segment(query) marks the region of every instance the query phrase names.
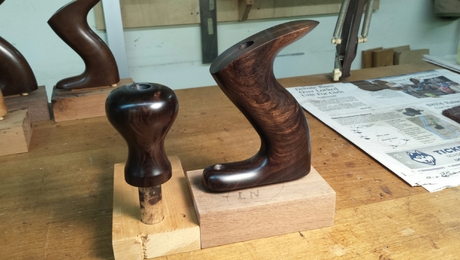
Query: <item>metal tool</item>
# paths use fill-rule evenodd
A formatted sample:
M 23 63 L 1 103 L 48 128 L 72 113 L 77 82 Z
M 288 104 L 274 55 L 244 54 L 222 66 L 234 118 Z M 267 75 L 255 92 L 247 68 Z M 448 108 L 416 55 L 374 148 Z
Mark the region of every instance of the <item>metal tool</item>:
M 201 34 L 202 56 L 202 63 L 205 64 L 210 63 L 217 57 L 218 53 L 217 28 L 216 0 L 199 0 L 200 12 L 200 24 Z
M 374 6 L 374 0 L 343 0 L 342 4 L 333 35 L 332 42 L 333 44 L 337 44 L 336 49 L 336 54 L 333 75 L 334 82 L 340 80 L 338 79 L 349 77 L 351 65 L 356 56 L 358 44 L 366 42 L 369 30 L 372 13 Z M 363 13 L 365 13 L 361 35 L 361 37 L 358 37 L 358 33 Z

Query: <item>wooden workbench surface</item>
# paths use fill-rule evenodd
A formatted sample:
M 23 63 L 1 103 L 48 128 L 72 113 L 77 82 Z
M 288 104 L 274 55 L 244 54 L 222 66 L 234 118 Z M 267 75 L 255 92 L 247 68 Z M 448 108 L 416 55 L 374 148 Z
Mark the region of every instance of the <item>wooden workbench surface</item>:
M 312 139 L 312 164 L 337 194 L 336 214 L 334 226 L 317 230 L 300 232 L 175 255 L 159 259 L 334 259 L 338 257 L 345 259 L 456 259 L 460 256 L 460 188 L 452 188 L 432 194 L 419 187 L 411 187 L 359 149 L 315 118 L 307 113 Z M 111 239 L 113 164 L 126 161 L 127 149 L 124 141 L 104 117 L 58 123 L 46 121 L 33 123 L 34 131 L 28 153 L 0 157 L 0 259 L 113 259 Z M 180 105 L 179 115 L 166 140 L 167 154 L 179 156 L 185 171 L 199 169 L 214 163 L 239 160 L 252 156 L 259 148 L 258 136 L 243 116 L 216 86 L 176 91 Z M 406 65 L 353 71 L 349 80 L 354 80 L 386 76 L 436 68 L 426 63 L 417 65 Z M 327 83 L 332 82 L 326 74 L 279 80 L 286 87 Z

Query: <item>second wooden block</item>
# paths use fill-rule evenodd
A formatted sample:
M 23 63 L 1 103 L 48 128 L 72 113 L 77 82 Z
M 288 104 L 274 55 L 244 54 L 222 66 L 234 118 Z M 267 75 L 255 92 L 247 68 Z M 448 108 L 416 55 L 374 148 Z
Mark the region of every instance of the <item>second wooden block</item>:
M 4 116 L 4 120 L 0 121 L 0 156 L 12 154 L 23 153 L 28 152 L 30 141 L 32 134 L 33 129 L 31 123 L 27 107 L 19 110 L 9 111 L 8 110 L 8 114 Z
M 80 89 L 75 91 L 59 89 L 54 88 L 51 100 L 53 109 L 54 119 L 57 122 L 105 116 L 106 115 L 105 108 L 105 102 L 108 95 L 116 88 L 107 86 L 108 87 L 96 88 Z M 117 86 L 119 87 L 124 85 L 133 83 L 132 79 L 128 78 L 126 79 L 121 79 Z
M 319 174 L 313 167 L 310 173 L 305 177 L 295 181 L 224 193 L 210 193 L 205 190 L 202 184 L 202 170 L 188 171 L 187 176 L 199 221 L 201 233 L 201 248 L 213 247 L 238 242 L 325 227 L 333 225 L 335 210 L 336 193 Z
M 137 259 L 141 260 L 200 249 L 200 232 L 192 202 L 180 161 L 178 157 L 168 157 L 171 163 L 172 169 L 172 176 L 170 180 L 162 185 L 163 192 L 164 220 L 159 223 L 152 225 L 147 225 L 141 222 L 138 188 L 131 186 L 125 182 L 124 175 L 124 163 L 116 164 L 114 171 L 114 190 L 112 236 L 112 240 L 114 255 L 116 260 L 132 260 Z

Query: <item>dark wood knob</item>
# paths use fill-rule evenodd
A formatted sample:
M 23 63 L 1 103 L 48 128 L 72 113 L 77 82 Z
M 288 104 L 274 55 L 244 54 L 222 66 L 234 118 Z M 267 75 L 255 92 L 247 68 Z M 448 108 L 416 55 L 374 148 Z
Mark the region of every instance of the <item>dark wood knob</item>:
M 16 95 L 26 93 L 32 92 L 38 88 L 37 82 L 33 72 L 30 66 L 26 60 L 20 52 L 8 42 L 4 39 L 0 37 L 0 88 L 4 96 Z
M 212 165 L 205 168 L 203 174 L 204 186 L 212 191 L 221 192 L 283 182 L 298 179 L 308 174 L 310 170 L 311 148 L 308 126 L 305 115 L 300 105 L 285 88 L 278 83 L 273 72 L 273 63 L 277 53 L 286 46 L 302 37 L 318 25 L 317 21 L 293 21 L 273 27 L 256 34 L 236 44 L 225 51 L 215 59 L 211 66 L 210 71 L 219 86 L 226 95 L 238 108 L 250 122 L 261 138 L 261 147 L 257 154 L 244 161 Z
M 119 82 L 119 77 L 118 68 L 113 54 L 101 38 L 92 31 L 87 23 L 87 18 L 88 12 L 101 0 L 75 0 L 62 7 L 48 21 L 48 23 L 55 33 L 82 58 L 85 64 L 85 69 L 82 74 L 61 80 L 56 84 L 56 88 L 61 89 L 74 89 L 105 86 L 110 86 Z
M 128 184 L 138 187 L 152 187 L 161 185 L 170 179 L 171 175 L 171 166 L 164 149 L 164 140 L 178 113 L 178 102 L 175 93 L 167 87 L 159 84 L 149 83 L 135 83 L 120 87 L 111 92 L 106 101 L 106 113 L 110 122 L 126 141 L 128 146 L 128 156 L 125 168 L 125 179 Z

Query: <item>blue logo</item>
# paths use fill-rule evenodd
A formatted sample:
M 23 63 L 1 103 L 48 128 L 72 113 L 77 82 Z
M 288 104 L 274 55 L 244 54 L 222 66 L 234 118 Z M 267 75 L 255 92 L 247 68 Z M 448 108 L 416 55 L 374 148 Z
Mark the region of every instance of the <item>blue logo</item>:
M 410 159 L 419 163 L 421 163 L 431 165 L 436 165 L 436 160 L 433 156 L 420 151 L 414 150 L 414 152 L 406 152 L 407 155 L 409 155 Z

